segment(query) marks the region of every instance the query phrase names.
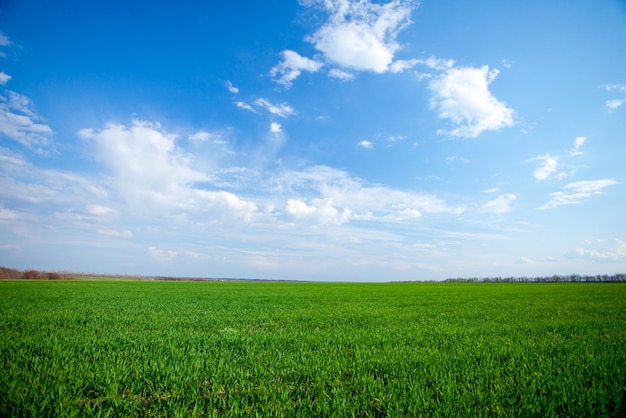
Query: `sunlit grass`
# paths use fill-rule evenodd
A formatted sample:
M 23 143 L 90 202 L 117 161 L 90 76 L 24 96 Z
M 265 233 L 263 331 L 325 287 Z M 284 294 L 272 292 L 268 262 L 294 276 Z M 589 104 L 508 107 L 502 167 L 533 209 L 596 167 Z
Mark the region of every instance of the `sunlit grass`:
M 474 416 L 478 415 L 579 416 L 620 415 L 626 410 L 626 284 L 409 284 L 126 282 L 122 281 L 0 282 L 0 415 L 19 416 L 84 415 L 142 415 L 383 416 Z

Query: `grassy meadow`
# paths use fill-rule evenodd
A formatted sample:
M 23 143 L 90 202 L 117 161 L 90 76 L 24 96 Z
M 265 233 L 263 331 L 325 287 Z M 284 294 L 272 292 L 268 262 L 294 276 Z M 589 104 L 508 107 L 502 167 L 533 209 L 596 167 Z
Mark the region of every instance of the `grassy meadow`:
M 626 416 L 626 283 L 400 283 L 387 284 L 110 281 L 4 281 L 0 283 L 0 416 L 363 416 Z

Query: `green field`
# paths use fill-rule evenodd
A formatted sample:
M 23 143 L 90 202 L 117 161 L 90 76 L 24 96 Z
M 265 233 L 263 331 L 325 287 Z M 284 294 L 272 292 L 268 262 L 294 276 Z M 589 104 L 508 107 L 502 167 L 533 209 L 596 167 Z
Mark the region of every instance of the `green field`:
M 602 283 L 497 284 L 415 283 L 377 284 L 104 281 L 0 281 L 0 416 L 134 416 L 498 416 L 626 416 L 626 284 Z

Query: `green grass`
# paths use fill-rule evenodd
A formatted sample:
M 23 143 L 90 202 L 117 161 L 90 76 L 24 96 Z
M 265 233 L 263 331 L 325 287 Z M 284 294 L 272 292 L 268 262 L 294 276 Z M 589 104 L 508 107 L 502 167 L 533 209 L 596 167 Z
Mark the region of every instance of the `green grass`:
M 232 283 L 95 281 L 37 282 L 0 282 L 0 416 L 132 416 L 429 416 L 626 416 L 626 284 L 454 284 Z

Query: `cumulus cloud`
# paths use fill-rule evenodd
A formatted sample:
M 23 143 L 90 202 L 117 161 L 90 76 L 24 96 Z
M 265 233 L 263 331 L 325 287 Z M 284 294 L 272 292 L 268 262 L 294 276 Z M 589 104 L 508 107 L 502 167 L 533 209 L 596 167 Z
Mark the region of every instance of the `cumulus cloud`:
M 304 57 L 300 55 L 296 52 L 291 50 L 286 50 L 282 52 L 283 60 L 269 71 L 272 77 L 277 77 L 276 81 L 281 84 L 286 88 L 290 88 L 294 80 L 301 75 L 302 71 L 313 72 L 318 72 L 323 65 L 321 62 Z
M 30 149 L 40 152 L 46 152 L 50 144 L 50 139 L 53 134 L 53 130 L 46 124 L 44 119 L 38 114 L 31 100 L 27 97 L 18 93 L 8 90 L 0 92 L 0 133 L 11 139 L 16 141 Z
M 334 207 L 332 198 L 315 198 L 308 204 L 301 200 L 293 199 L 289 199 L 285 208 L 286 212 L 296 218 L 305 219 L 321 224 L 341 224 L 349 220 L 351 213 L 350 209 L 345 208 L 341 211 Z
M 280 123 L 272 122 L 271 121 L 270 128 L 270 132 L 276 134 L 280 133 L 282 131 L 282 127 Z
M 555 192 L 550 194 L 551 198 L 548 202 L 537 209 L 542 210 L 555 208 L 559 206 L 582 203 L 589 198 L 595 195 L 600 195 L 604 193 L 602 190 L 607 187 L 618 184 L 617 181 L 610 179 L 601 179 L 603 180 L 582 181 L 570 183 L 563 187 L 563 191 Z
M 296 113 L 293 108 L 289 105 L 284 103 L 277 105 L 273 104 L 267 100 L 262 98 L 260 98 L 255 102 L 255 104 L 264 108 L 271 113 L 280 117 L 286 118 Z
M 139 192 L 143 194 L 154 193 L 159 194 L 163 191 L 175 189 L 183 185 L 201 181 L 208 181 L 209 177 L 191 168 L 192 156 L 181 151 L 175 146 L 176 136 L 163 131 L 158 123 L 134 120 L 130 126 L 114 123 L 109 123 L 99 131 L 84 129 L 78 132 L 80 137 L 92 140 L 96 147 L 98 156 L 110 169 L 122 187 L 132 194 Z
M 513 109 L 506 107 L 505 103 L 498 101 L 489 90 L 489 86 L 498 74 L 498 70 L 489 70 L 488 65 L 478 68 L 450 68 L 438 77 L 431 80 L 429 85 L 432 95 L 430 102 L 430 107 L 438 112 L 440 118 L 449 120 L 459 126 L 449 131 L 439 131 L 442 133 L 462 137 L 476 137 L 486 130 L 496 130 L 515 125 L 515 113 Z
M 395 0 L 384 4 L 373 3 L 368 0 L 355 1 L 347 0 L 314 0 L 301 2 L 307 6 L 318 6 L 329 14 L 328 21 L 317 31 L 306 38 L 318 51 L 322 52 L 327 60 L 342 67 L 363 71 L 369 71 L 380 73 L 387 71 L 393 60 L 394 54 L 401 48 L 396 40 L 397 34 L 410 23 L 409 17 L 414 7 L 415 2 Z
M 360 146 L 367 149 L 373 149 L 374 144 L 371 141 L 363 140 L 358 143 L 359 147 Z
M 543 163 L 533 172 L 533 176 L 538 180 L 544 180 L 548 179 L 551 175 L 557 171 L 558 167 L 558 161 L 556 156 L 551 156 L 548 152 L 547 154 L 533 158 L 532 160 L 539 160 Z
M 193 156 L 185 152 L 177 144 L 177 136 L 162 129 L 159 123 L 135 120 L 128 126 L 117 123 L 109 123 L 100 130 L 86 129 L 79 131 L 79 136 L 89 140 L 94 144 L 96 155 L 109 170 L 111 187 L 121 194 L 134 210 L 147 210 L 157 213 L 161 210 L 176 209 L 191 211 L 206 211 L 217 219 L 223 216 L 249 220 L 257 213 L 256 204 L 241 198 L 232 193 L 220 190 L 216 191 L 208 191 L 197 187 L 197 184 L 212 184 L 216 177 L 199 169 Z M 194 134 L 197 140 L 209 140 L 211 135 L 203 131 L 199 131 Z

